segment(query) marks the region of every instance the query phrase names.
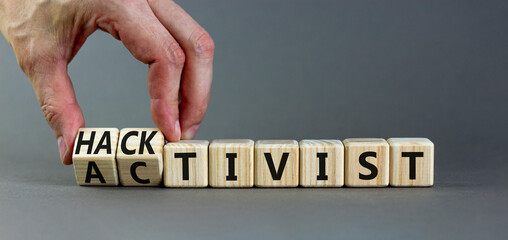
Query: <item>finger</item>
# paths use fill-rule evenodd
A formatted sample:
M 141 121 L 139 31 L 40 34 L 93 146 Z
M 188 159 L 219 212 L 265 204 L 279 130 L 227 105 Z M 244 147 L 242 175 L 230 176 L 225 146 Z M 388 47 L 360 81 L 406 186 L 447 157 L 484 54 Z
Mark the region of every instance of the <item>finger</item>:
M 67 165 L 72 164 L 72 151 L 75 138 L 79 128 L 84 127 L 84 119 L 81 109 L 77 103 L 72 83 L 67 73 L 67 63 L 64 59 L 50 64 L 44 61 L 41 61 L 28 68 L 21 64 L 22 68 L 31 70 L 25 71 L 30 79 L 43 113 L 49 125 L 52 129 L 57 139 L 61 162 Z
M 148 82 L 148 88 L 151 101 L 151 111 L 154 122 L 161 130 L 169 141 L 179 141 L 181 134 L 178 105 L 179 101 L 178 95 L 182 70 L 185 63 L 185 55 L 180 46 L 167 30 L 161 24 L 154 15 L 147 3 L 143 1 L 131 1 L 121 8 L 121 12 L 116 9 L 105 14 L 109 18 L 98 19 L 98 25 L 103 29 L 122 41 L 123 43 L 135 58 L 149 65 Z M 135 6 L 128 6 L 133 3 Z M 111 21 L 110 16 L 114 16 Z
M 213 71 L 213 65 L 214 43 L 212 39 L 206 31 L 188 14 L 179 6 L 172 1 L 164 0 L 153 0 L 148 2 L 155 15 L 181 45 L 185 52 L 186 57 L 186 61 L 182 76 L 182 80 L 180 90 L 181 101 L 180 106 L 180 117 L 182 133 L 182 139 L 192 139 L 195 135 L 204 116 L 209 102 Z

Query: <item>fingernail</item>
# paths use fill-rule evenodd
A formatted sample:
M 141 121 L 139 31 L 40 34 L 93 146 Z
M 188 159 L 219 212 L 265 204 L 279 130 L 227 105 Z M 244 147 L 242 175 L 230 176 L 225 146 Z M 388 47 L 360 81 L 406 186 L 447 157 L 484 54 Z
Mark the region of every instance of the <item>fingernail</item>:
M 64 140 L 63 136 L 60 136 L 57 140 L 58 143 L 58 147 L 61 161 L 63 162 L 67 149 L 66 144 Z
M 189 140 L 194 138 L 194 137 L 197 133 L 199 129 L 200 125 L 198 124 L 188 128 L 183 134 L 182 140 L 183 139 Z
M 176 135 L 178 140 L 181 140 L 181 129 L 179 120 L 177 120 L 175 124 L 175 133 Z

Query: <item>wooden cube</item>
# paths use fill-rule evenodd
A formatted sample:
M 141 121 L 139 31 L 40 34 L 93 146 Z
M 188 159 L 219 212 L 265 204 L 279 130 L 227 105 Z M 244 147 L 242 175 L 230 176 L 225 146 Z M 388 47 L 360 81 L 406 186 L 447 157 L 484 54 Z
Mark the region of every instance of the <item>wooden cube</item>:
M 183 141 L 167 143 L 164 147 L 164 185 L 167 187 L 206 187 L 208 184 L 208 148 L 209 142 L 204 140 L 183 140 Z
M 300 140 L 299 145 L 300 153 L 299 157 L 300 161 L 300 185 L 304 187 L 340 187 L 344 185 L 344 148 L 342 142 L 339 140 Z
M 397 187 L 411 187 L 416 186 L 421 187 L 432 186 L 434 181 L 434 145 L 428 138 L 389 138 L 388 142 L 390 146 L 390 185 Z
M 252 187 L 254 184 L 254 141 L 246 139 L 223 140 L 213 140 L 209 147 L 209 185 L 213 187 Z
M 162 181 L 163 163 L 163 149 L 165 141 L 163 133 L 158 128 L 125 128 L 120 131 L 119 143 L 117 149 L 117 161 L 120 184 L 124 186 L 156 186 L 160 185 Z
M 378 138 L 351 138 L 343 141 L 345 148 L 345 185 L 349 187 L 384 187 L 388 186 L 389 180 L 389 146 L 386 140 Z
M 255 145 L 255 185 L 259 187 L 297 187 L 299 183 L 299 149 L 298 142 L 294 140 L 258 140 Z
M 114 186 L 118 185 L 118 178 L 116 160 L 116 152 L 119 130 L 115 128 L 80 128 L 75 141 L 72 158 L 77 182 L 80 185 L 97 185 Z

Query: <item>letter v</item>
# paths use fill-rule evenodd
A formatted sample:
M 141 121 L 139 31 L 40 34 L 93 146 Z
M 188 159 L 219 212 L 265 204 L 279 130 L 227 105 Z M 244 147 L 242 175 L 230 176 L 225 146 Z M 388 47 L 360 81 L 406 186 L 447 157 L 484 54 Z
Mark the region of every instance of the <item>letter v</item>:
M 280 180 L 282 176 L 286 164 L 289 156 L 289 152 L 284 152 L 281 158 L 280 164 L 279 165 L 278 170 L 275 170 L 275 168 L 274 163 L 272 158 L 271 153 L 264 153 L 269 169 L 271 173 L 273 181 L 274 180 Z

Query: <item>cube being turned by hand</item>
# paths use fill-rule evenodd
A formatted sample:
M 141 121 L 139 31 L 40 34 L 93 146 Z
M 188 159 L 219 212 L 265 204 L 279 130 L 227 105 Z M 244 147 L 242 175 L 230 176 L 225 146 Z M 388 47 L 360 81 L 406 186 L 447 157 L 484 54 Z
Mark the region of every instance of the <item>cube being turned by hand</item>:
M 117 146 L 119 130 L 115 128 L 81 128 L 78 132 L 73 151 L 73 161 L 76 178 L 79 185 L 105 185 L 114 186 L 118 185 L 118 178 L 116 160 L 116 146 Z
M 156 128 L 125 128 L 120 131 L 120 138 L 117 150 L 117 162 L 119 174 L 119 179 L 122 186 L 156 186 L 160 185 L 162 181 L 163 163 L 163 150 L 165 139 L 161 131 Z

